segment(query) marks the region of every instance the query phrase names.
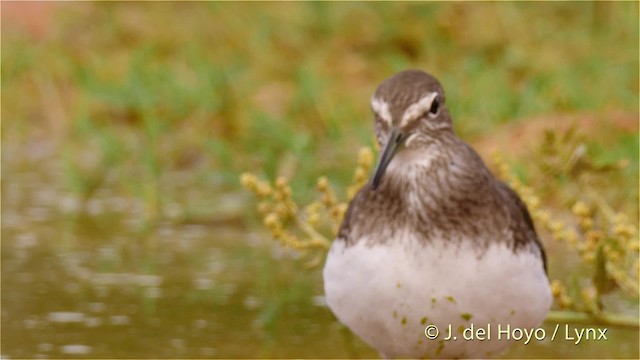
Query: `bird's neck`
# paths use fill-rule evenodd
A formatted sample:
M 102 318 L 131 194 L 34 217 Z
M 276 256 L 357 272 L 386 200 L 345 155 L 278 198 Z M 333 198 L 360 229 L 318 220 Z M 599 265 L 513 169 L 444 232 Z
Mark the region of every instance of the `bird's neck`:
M 491 176 L 473 150 L 461 142 L 446 144 L 435 144 L 413 149 L 405 149 L 397 154 L 390 164 L 385 175 L 388 177 L 385 191 L 402 202 L 406 209 L 419 212 L 426 208 L 443 207 L 452 206 L 451 201 L 470 200 L 469 203 L 482 203 L 492 192 L 485 188 L 490 182 L 485 178 Z
M 436 146 L 424 146 L 417 148 L 410 148 L 404 149 L 398 153 L 390 163 L 384 176 L 388 178 L 387 186 L 391 188 L 397 188 L 404 191 L 410 191 L 423 186 L 439 175 L 446 166 L 449 156 Z

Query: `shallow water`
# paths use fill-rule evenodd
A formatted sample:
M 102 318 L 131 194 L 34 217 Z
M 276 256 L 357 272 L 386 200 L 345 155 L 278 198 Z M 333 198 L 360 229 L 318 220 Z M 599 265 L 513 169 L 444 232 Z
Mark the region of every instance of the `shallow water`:
M 255 234 L 241 226 L 242 221 L 165 221 L 148 225 L 142 202 L 107 184 L 85 203 L 66 188 L 63 166 L 54 158 L 20 159 L 10 151 L 5 151 L 2 172 L 2 354 L 5 358 L 105 357 L 146 358 L 186 357 L 191 358 L 205 357 L 370 356 L 376 355 L 364 345 L 349 339 L 349 334 L 340 328 L 324 305 L 318 271 L 300 271 L 301 265 L 292 253 L 275 246 L 262 234 Z M 184 191 L 190 185 L 187 181 L 172 188 L 174 194 L 182 194 L 184 202 L 210 194 Z M 212 204 L 236 201 L 233 196 L 226 194 L 210 200 Z M 169 212 L 179 213 L 188 205 L 176 203 L 167 206 Z M 354 344 L 336 348 L 333 344 L 345 341 Z
M 3 153 L 2 180 L 2 358 L 113 358 L 306 357 L 376 357 L 377 353 L 362 343 L 336 322 L 324 304 L 319 270 L 305 271 L 295 255 L 272 244 L 264 234 L 257 234 L 242 226 L 242 221 L 179 222 L 169 220 L 148 225 L 145 216 L 145 205 L 129 194 L 107 184 L 85 203 L 66 188 L 62 165 L 52 157 L 33 160 L 17 157 L 10 150 Z M 609 329 L 607 342 L 589 342 L 575 345 L 568 341 L 534 342 L 528 345 L 517 344 L 504 357 L 638 357 L 638 330 Z M 230 207 L 236 198 L 229 194 L 212 198 L 191 186 L 188 180 L 176 185 L 167 212 L 179 215 L 195 198 Z M 549 333 L 554 324 L 545 324 Z

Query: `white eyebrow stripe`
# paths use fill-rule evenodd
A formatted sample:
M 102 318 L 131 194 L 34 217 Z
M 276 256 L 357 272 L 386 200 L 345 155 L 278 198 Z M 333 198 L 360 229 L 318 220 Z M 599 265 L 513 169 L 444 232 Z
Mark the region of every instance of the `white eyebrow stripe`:
M 383 100 L 374 96 L 371 99 L 371 106 L 374 112 L 384 121 L 385 121 L 390 127 L 392 123 L 392 119 L 391 114 L 389 108 L 389 104 Z
M 433 101 L 437 97 L 437 92 L 432 92 L 427 95 L 423 97 L 418 101 L 414 103 L 406 109 L 402 117 L 400 125 L 402 127 L 406 126 L 409 122 L 421 115 L 430 108 Z

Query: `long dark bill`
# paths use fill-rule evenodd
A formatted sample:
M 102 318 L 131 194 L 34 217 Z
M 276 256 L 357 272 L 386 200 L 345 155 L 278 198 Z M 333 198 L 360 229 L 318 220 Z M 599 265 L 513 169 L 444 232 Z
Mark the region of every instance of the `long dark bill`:
M 387 139 L 387 142 L 380 156 L 371 181 L 372 189 L 376 190 L 379 185 L 382 178 L 386 170 L 388 165 L 397 152 L 398 148 L 402 141 L 402 137 L 398 130 L 394 128 L 391 132 Z

